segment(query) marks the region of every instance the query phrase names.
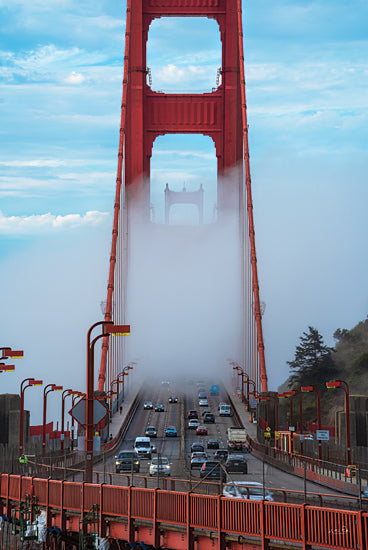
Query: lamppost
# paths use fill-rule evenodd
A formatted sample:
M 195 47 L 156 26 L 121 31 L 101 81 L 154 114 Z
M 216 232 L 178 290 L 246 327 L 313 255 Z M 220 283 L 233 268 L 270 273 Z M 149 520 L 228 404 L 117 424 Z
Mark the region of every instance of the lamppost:
M 53 391 L 61 391 L 63 390 L 63 386 L 59 386 L 55 384 L 49 384 L 44 387 L 43 407 L 43 418 L 42 441 L 42 456 L 44 457 L 46 453 L 46 420 L 47 400 L 47 394 Z
M 24 350 L 13 350 L 9 347 L 1 347 L 0 350 L 2 353 L 2 357 L 1 355 L 0 360 L 11 358 L 23 358 L 24 354 Z
M 109 321 L 101 321 L 95 323 L 88 329 L 87 336 L 87 357 L 86 380 L 86 446 L 85 482 L 92 483 L 93 473 L 93 446 L 94 424 L 94 346 L 99 339 L 110 335 L 128 335 L 130 332 L 130 325 L 115 325 Z M 102 334 L 98 335 L 91 341 L 92 330 L 98 326 L 102 326 Z
M 350 427 L 350 409 L 349 390 L 349 386 L 347 382 L 342 380 L 335 380 L 326 383 L 326 387 L 330 389 L 330 388 L 334 388 L 338 387 L 344 390 L 345 394 L 345 409 L 346 431 L 346 438 L 347 448 L 346 453 L 347 465 L 351 465 L 351 450 Z
M 71 449 L 73 452 L 74 448 L 74 418 L 72 415 L 71 426 L 71 435 L 72 433 L 71 442 Z M 85 394 L 83 392 L 79 391 L 78 392 L 72 395 L 72 408 L 74 407 L 75 401 L 77 397 L 83 397 Z
M 301 387 L 301 391 L 304 392 L 312 392 L 316 394 L 317 398 L 317 429 L 321 431 L 321 414 L 320 393 L 320 388 L 316 386 L 303 386 L 305 387 Z M 318 451 L 319 459 L 322 460 L 322 447 L 321 440 L 318 440 Z
M 285 391 L 284 393 L 278 394 L 278 398 L 285 398 L 287 397 L 289 401 L 290 407 L 289 427 L 290 430 L 290 426 L 293 426 L 293 401 L 292 399 L 293 395 L 287 395 Z M 287 392 L 290 394 L 291 394 L 291 392 Z
M 235 366 L 233 366 L 233 370 L 237 371 L 237 375 L 242 377 L 241 378 L 241 394 L 242 402 L 246 401 L 248 405 L 249 401 L 249 376 L 245 371 L 243 368 L 238 365 Z M 247 395 L 245 398 L 244 391 L 244 387 L 245 383 L 247 387 Z
M 252 391 L 254 392 L 249 392 L 250 395 L 253 395 L 255 400 L 262 401 L 260 400 L 266 401 L 266 415 L 267 413 L 266 422 L 268 428 L 269 426 L 270 412 L 269 403 L 269 399 L 266 398 L 269 396 L 263 396 L 259 393 L 256 391 Z
M 118 377 L 116 379 L 112 380 L 110 384 L 110 388 L 109 392 L 111 395 L 115 395 L 117 396 L 116 399 L 117 404 L 116 411 L 118 411 L 118 401 L 120 390 L 119 391 L 121 381 L 120 381 Z M 115 401 L 112 401 L 111 404 L 111 415 L 113 415 L 113 402 Z M 114 392 L 114 385 L 116 385 L 116 389 Z
M 292 417 L 292 412 L 293 408 L 292 403 L 292 399 L 294 395 L 298 395 L 299 397 L 299 433 L 302 437 L 300 439 L 300 449 L 302 457 L 303 455 L 303 410 L 302 399 L 303 393 L 299 390 L 291 390 L 283 393 L 287 397 L 291 396 L 290 405 L 291 415 Z
M 33 386 L 43 386 L 43 380 L 37 380 L 33 378 L 26 378 L 21 382 L 20 391 L 20 425 L 19 448 L 19 453 L 20 457 L 23 453 L 24 425 L 24 393 L 26 388 Z M 26 385 L 27 381 L 29 383 Z
M 64 448 L 65 430 L 65 400 L 67 396 L 72 395 L 77 395 L 77 397 L 80 393 L 79 391 L 75 391 L 71 389 L 67 389 L 63 391 L 62 396 L 62 401 L 61 422 L 61 449 L 63 452 Z
M 129 373 L 126 371 L 130 370 L 133 370 L 133 367 L 129 365 L 125 367 L 124 367 L 121 373 L 120 372 L 117 378 L 119 379 L 120 376 L 122 376 L 122 403 L 124 400 L 124 389 L 125 385 L 124 384 L 125 376 L 128 376 Z M 117 399 L 118 403 L 117 404 L 119 409 L 119 393 Z
M 14 372 L 15 370 L 15 365 L 8 365 L 4 363 L 0 363 L 0 372 Z
M 278 431 L 279 427 L 279 414 L 278 405 L 279 405 L 277 397 L 273 395 L 267 395 L 260 398 L 263 400 L 268 400 L 268 402 L 271 398 L 274 401 L 275 405 L 275 431 Z

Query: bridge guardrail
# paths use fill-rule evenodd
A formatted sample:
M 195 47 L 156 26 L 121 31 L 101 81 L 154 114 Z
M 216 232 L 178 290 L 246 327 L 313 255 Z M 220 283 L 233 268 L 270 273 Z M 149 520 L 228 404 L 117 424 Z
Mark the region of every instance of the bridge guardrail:
M 287 541 L 305 549 L 314 546 L 344 550 L 361 550 L 368 547 L 368 513 L 274 502 L 233 499 L 217 496 L 153 489 L 67 482 L 49 479 L 33 478 L 0 473 L 0 494 L 3 514 L 10 518 L 11 512 L 28 494 L 37 498 L 39 506 L 45 509 L 48 527 L 53 523 L 60 526 L 61 530 L 66 529 L 66 519 L 68 515 L 68 530 L 74 530 L 79 523 L 79 518 L 87 513 L 94 503 L 100 503 L 99 520 L 101 536 L 105 536 L 102 530 L 106 528 L 106 522 L 118 532 L 122 519 L 126 519 L 132 527 L 122 533 L 122 539 L 134 543 L 138 525 L 134 528 L 135 521 L 148 522 L 152 529 L 154 540 L 160 540 L 161 533 L 168 529 L 175 530 L 186 529 L 186 536 L 188 540 L 196 529 L 203 530 L 205 536 L 213 538 L 213 531 L 216 538 L 236 536 L 256 538 L 262 542 L 262 547 L 266 548 L 270 540 Z

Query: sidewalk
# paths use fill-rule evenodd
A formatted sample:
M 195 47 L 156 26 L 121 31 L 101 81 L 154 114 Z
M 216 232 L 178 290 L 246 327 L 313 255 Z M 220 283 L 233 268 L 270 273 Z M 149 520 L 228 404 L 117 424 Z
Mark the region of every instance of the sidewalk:
M 136 404 L 137 397 L 142 388 L 142 383 L 137 383 L 132 385 L 132 386 L 124 397 L 124 402 L 119 401 L 119 406 L 114 414 L 110 417 L 109 430 L 109 437 L 106 443 L 101 444 L 101 450 L 105 451 L 109 451 L 115 447 L 121 435 L 121 431 L 124 426 L 126 427 L 132 412 L 131 410 Z M 122 411 L 120 414 L 120 407 L 122 404 Z

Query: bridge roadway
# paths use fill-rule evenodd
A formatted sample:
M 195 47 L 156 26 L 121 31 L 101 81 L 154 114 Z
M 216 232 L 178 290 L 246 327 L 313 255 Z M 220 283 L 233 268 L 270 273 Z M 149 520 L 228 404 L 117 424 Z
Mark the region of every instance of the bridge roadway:
M 223 390 L 219 396 L 210 396 L 210 384 L 205 384 L 209 407 L 198 407 L 198 388 L 195 383 L 181 382 L 170 382 L 170 384 L 155 384 L 149 390 L 146 386 L 142 392 L 139 406 L 134 416 L 119 450 L 132 450 L 136 436 L 143 436 L 147 426 L 156 426 L 158 437 L 152 439 L 160 455 L 168 458 L 171 464 L 171 478 L 176 481 L 165 481 L 156 477 L 149 478 L 149 460 L 140 459 L 140 474 L 134 474 L 133 481 L 128 473 L 115 474 L 115 457 L 108 458 L 104 465 L 100 463 L 95 466 L 94 471 L 109 473 L 109 482 L 115 485 L 130 485 L 152 488 L 157 487 L 186 491 L 195 487 L 200 480 L 199 471 L 190 469 L 190 447 L 194 441 L 202 443 L 206 449 L 208 438 L 219 439 L 220 448 L 227 448 L 227 427 L 234 425 L 234 418 L 219 417 L 217 404 L 221 401 L 228 401 L 227 393 Z M 288 495 L 287 502 L 299 503 L 304 501 L 304 480 L 263 462 L 251 454 L 247 453 L 248 467 L 248 474 L 231 474 L 228 481 L 241 480 L 256 481 L 262 483 L 264 478 L 266 488 L 274 489 L 274 499 L 283 502 L 285 495 L 282 491 L 295 491 L 299 494 Z M 347 501 L 341 502 L 341 494 L 333 488 L 329 489 L 311 481 L 306 482 L 306 491 L 316 495 L 308 497 L 308 503 L 318 505 L 320 501 L 317 495 L 329 495 L 328 504 L 335 507 L 348 507 Z M 215 413 L 215 424 L 206 424 L 208 436 L 197 436 L 194 430 L 188 430 L 187 412 L 192 409 L 197 410 L 200 418 L 203 408 Z M 166 409 L 163 413 L 143 409 L 143 403 L 148 400 L 153 402 L 154 407 L 157 403 L 162 403 Z M 195 491 L 200 492 L 218 493 L 219 485 L 202 483 Z M 165 430 L 168 425 L 174 425 L 178 432 L 178 437 L 165 437 Z M 169 404 L 169 395 L 177 395 L 179 401 L 175 404 Z M 207 452 L 209 458 L 213 457 L 215 450 Z

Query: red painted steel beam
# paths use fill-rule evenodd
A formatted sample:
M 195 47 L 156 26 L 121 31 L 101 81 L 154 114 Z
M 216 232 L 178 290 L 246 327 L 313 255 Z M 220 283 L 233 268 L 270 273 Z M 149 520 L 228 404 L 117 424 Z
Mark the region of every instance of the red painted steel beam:
M 192 17 L 196 16 L 213 17 L 225 14 L 226 10 L 226 0 L 161 0 L 143 0 L 143 9 L 144 13 L 154 17 L 176 16 L 177 17 L 183 16 Z

